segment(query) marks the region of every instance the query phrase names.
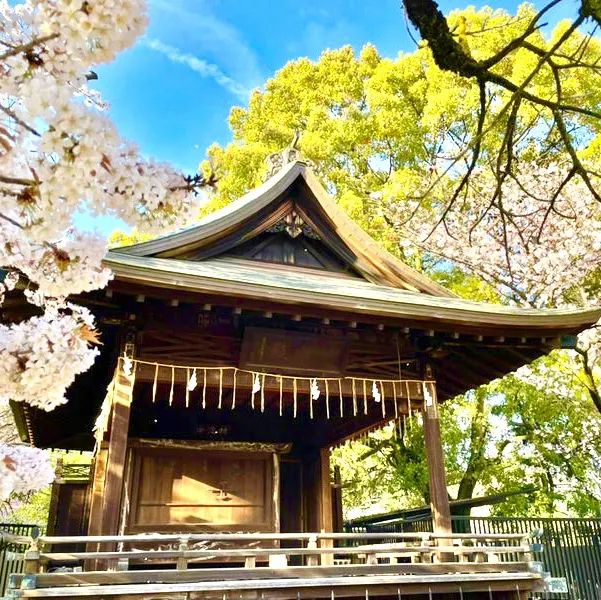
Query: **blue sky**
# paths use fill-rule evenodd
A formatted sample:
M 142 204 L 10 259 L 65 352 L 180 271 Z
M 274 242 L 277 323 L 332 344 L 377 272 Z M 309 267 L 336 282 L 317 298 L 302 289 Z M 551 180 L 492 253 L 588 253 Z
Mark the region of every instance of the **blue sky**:
M 96 85 L 110 104 L 110 113 L 124 137 L 136 143 L 145 155 L 170 162 L 188 172 L 195 171 L 208 146 L 213 142 L 227 143 L 231 139 L 226 118 L 232 105 L 244 105 L 250 89 L 260 86 L 289 60 L 303 56 L 317 59 L 323 50 L 349 44 L 358 50 L 367 42 L 374 43 L 383 55 L 393 57 L 400 51 L 414 49 L 414 44 L 407 33 L 399 0 L 331 0 L 298 2 L 289 0 L 150 0 L 150 26 L 144 38 L 110 64 L 97 69 L 100 78 Z M 444 12 L 468 5 L 457 1 L 444 0 L 439 3 Z M 490 4 L 513 11 L 519 3 L 512 0 L 496 0 Z M 564 0 L 561 4 L 562 13 L 574 11 L 576 0 Z

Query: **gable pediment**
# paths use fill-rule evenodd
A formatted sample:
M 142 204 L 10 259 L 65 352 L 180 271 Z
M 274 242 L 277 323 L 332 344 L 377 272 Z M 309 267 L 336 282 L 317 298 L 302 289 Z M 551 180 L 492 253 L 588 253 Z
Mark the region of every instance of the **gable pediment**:
M 245 260 L 284 265 L 294 268 L 310 268 L 363 277 L 354 267 L 357 257 L 332 228 L 309 189 L 302 185 L 302 181 L 296 180 L 282 195 L 267 206 L 240 223 L 230 231 L 223 231 L 222 237 L 196 246 L 191 246 L 155 256 L 197 261 L 213 258 L 230 257 Z
M 454 296 L 449 291 L 409 267 L 383 249 L 345 214 L 328 195 L 306 164 L 297 161 L 289 164 L 259 187 L 189 229 L 155 240 L 116 250 L 121 253 L 165 259 L 197 261 L 223 257 L 284 265 L 292 269 L 307 268 L 348 274 L 381 285 L 445 297 Z
M 310 236 L 304 233 L 292 238 L 286 231 L 272 231 L 268 230 L 242 245 L 235 247 L 223 256 L 275 264 L 286 265 L 293 267 L 318 269 L 327 271 L 356 274 L 350 265 L 346 264 L 327 247 L 318 236 Z

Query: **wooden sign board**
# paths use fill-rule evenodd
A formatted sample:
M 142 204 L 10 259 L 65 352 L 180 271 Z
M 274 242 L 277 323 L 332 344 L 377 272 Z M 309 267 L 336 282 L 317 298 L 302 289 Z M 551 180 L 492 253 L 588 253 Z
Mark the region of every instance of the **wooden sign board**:
M 348 343 L 345 339 L 316 334 L 284 330 L 248 327 L 244 330 L 239 368 L 255 371 L 310 377 L 336 377 L 343 376 L 348 354 Z

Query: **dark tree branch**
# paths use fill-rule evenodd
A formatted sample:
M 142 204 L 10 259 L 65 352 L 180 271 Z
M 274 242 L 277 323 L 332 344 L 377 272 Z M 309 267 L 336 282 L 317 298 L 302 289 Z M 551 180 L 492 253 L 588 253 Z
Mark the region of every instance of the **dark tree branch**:
M 480 156 L 483 131 L 486 112 L 486 81 L 479 81 L 479 96 L 480 106 L 474 147 L 471 160 L 466 171 L 441 216 L 424 241 L 426 241 L 445 220 L 463 189 L 467 186 L 474 169 Z
M 574 147 L 571 139 L 567 130 L 563 116 L 559 110 L 554 111 L 555 122 L 565 147 L 572 161 L 573 167 L 576 171 L 587 187 L 592 195 L 596 200 L 601 202 L 601 196 L 595 188 L 589 176 L 589 172 L 585 168 L 580 160 Z
M 14 120 L 18 125 L 22 127 L 29 132 L 38 137 L 40 137 L 40 133 L 16 115 L 16 113 L 9 108 L 4 106 L 0 104 L 0 110 L 6 114 L 10 118 Z
M 596 24 L 601 26 L 601 16 L 599 7 L 598 3 L 594 0 L 582 0 L 581 2 L 580 15 L 584 18 L 590 18 L 594 20 Z
M 529 243 L 539 241 L 551 212 L 564 217 L 563 208 L 558 208 L 559 201 L 569 182 L 577 175 L 582 180 L 594 198 L 601 202 L 601 197 L 592 178 L 598 175 L 584 165 L 578 154 L 578 131 L 587 124 L 578 117 L 601 121 L 601 113 L 592 105 L 581 104 L 572 97 L 564 97 L 560 71 L 569 68 L 586 68 L 601 73 L 601 56 L 596 60 L 587 57 L 591 34 L 583 36 L 574 49 L 565 50 L 566 44 L 588 17 L 592 18 L 597 25 L 601 23 L 592 0 L 583 0 L 580 14 L 561 32 L 549 47 L 539 47 L 533 35 L 543 26 L 542 17 L 563 0 L 551 0 L 525 24 L 523 30 L 489 58 L 478 60 L 471 55 L 469 48 L 452 30 L 435 0 L 402 0 L 406 15 L 428 45 L 434 61 L 439 68 L 476 81 L 480 90 L 477 125 L 467 139 L 451 136 L 460 149 L 457 155 L 446 159 L 451 163 L 420 197 L 418 204 L 404 224 L 410 221 L 436 186 L 465 161 L 453 193 L 443 206 L 434 226 L 424 241 L 442 224 L 448 232 L 447 221 L 462 193 L 466 194 L 478 165 L 482 163 L 482 139 L 497 126 L 504 127 L 502 139 L 493 156 L 486 149 L 496 181 L 492 195 L 471 228 L 469 237 L 493 209 L 498 214 L 499 234 L 504 242 L 507 266 L 511 278 L 511 251 L 508 245 L 508 228 L 517 231 L 527 252 Z M 570 162 L 568 173 L 548 198 L 536 198 L 519 183 L 520 144 L 527 148 L 533 135 L 540 144 L 540 160 L 557 160 L 557 154 Z M 515 215 L 503 206 L 503 190 L 508 178 L 518 182 L 523 192 L 534 200 L 544 203 L 542 223 L 536 236 L 522 231 L 522 226 L 517 220 L 528 215 Z M 495 68 L 519 50 L 526 50 L 539 58 L 523 80 L 516 83 Z M 550 98 L 531 84 L 540 72 L 552 74 L 555 89 Z M 494 109 L 481 100 L 484 89 L 492 99 L 497 89 L 511 94 L 503 108 Z M 529 115 L 526 123 L 520 122 L 520 110 L 525 104 L 534 109 L 534 118 Z M 550 131 L 544 140 L 533 131 L 542 121 Z M 541 212 L 536 208 L 531 215 Z
M 601 414 L 601 392 L 594 375 L 593 368 L 589 355 L 588 350 L 576 346 L 575 350 L 580 358 L 585 380 L 584 384 L 590 397 L 598 412 Z
M 26 186 L 30 186 L 35 185 L 36 182 L 33 180 L 15 177 L 0 174 L 0 182 L 8 184 Z
M 42 45 L 47 42 L 60 36 L 58 33 L 53 33 L 42 37 L 36 38 L 27 43 L 16 46 L 11 47 L 11 49 L 0 55 L 0 62 L 5 60 L 10 57 L 21 53 L 25 53 L 31 51 L 36 47 Z
M 511 92 L 518 92 L 526 99 L 551 109 L 556 109 L 601 118 L 601 113 L 571 104 L 559 104 L 526 91 L 526 87 L 540 68 L 538 65 L 520 86 L 489 69 L 515 50 L 522 47 L 523 41 L 538 28 L 535 24 L 545 12 L 561 0 L 554 0 L 541 10 L 523 34 L 514 40 L 492 57 L 484 61 L 477 61 L 461 46 L 449 28 L 447 21 L 434 0 L 402 0 L 410 20 L 419 31 L 423 39 L 427 41 L 435 61 L 439 68 L 450 71 L 462 76 L 496 84 Z M 584 22 L 585 18 L 581 14 L 545 54 L 551 56 L 577 29 Z

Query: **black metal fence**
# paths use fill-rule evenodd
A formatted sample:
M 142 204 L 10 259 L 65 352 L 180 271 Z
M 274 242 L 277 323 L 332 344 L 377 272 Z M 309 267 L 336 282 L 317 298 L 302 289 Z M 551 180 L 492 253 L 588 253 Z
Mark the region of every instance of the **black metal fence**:
M 601 519 L 559 518 L 516 518 L 494 517 L 452 517 L 454 532 L 487 533 L 527 533 L 537 532 L 544 551 L 535 553 L 535 559 L 543 563 L 545 569 L 553 577 L 566 578 L 568 594 L 544 594 L 549 598 L 560 598 L 572 600 L 601 600 Z M 371 523 L 365 518 L 359 523 L 348 522 L 345 527 L 348 531 L 363 532 L 371 531 L 410 532 L 431 530 L 432 524 L 431 518 L 412 520 L 397 520 L 382 522 L 380 517 L 377 523 Z
M 25 545 L 10 543 L 0 540 L 0 595 L 4 595 L 8 582 L 8 578 L 11 573 L 22 573 L 24 569 L 24 565 L 23 561 L 20 557 L 27 548 Z M 39 534 L 39 527 L 34 525 L 14 524 L 6 524 L 0 523 L 0 530 L 17 535 L 21 535 L 30 536 Z

